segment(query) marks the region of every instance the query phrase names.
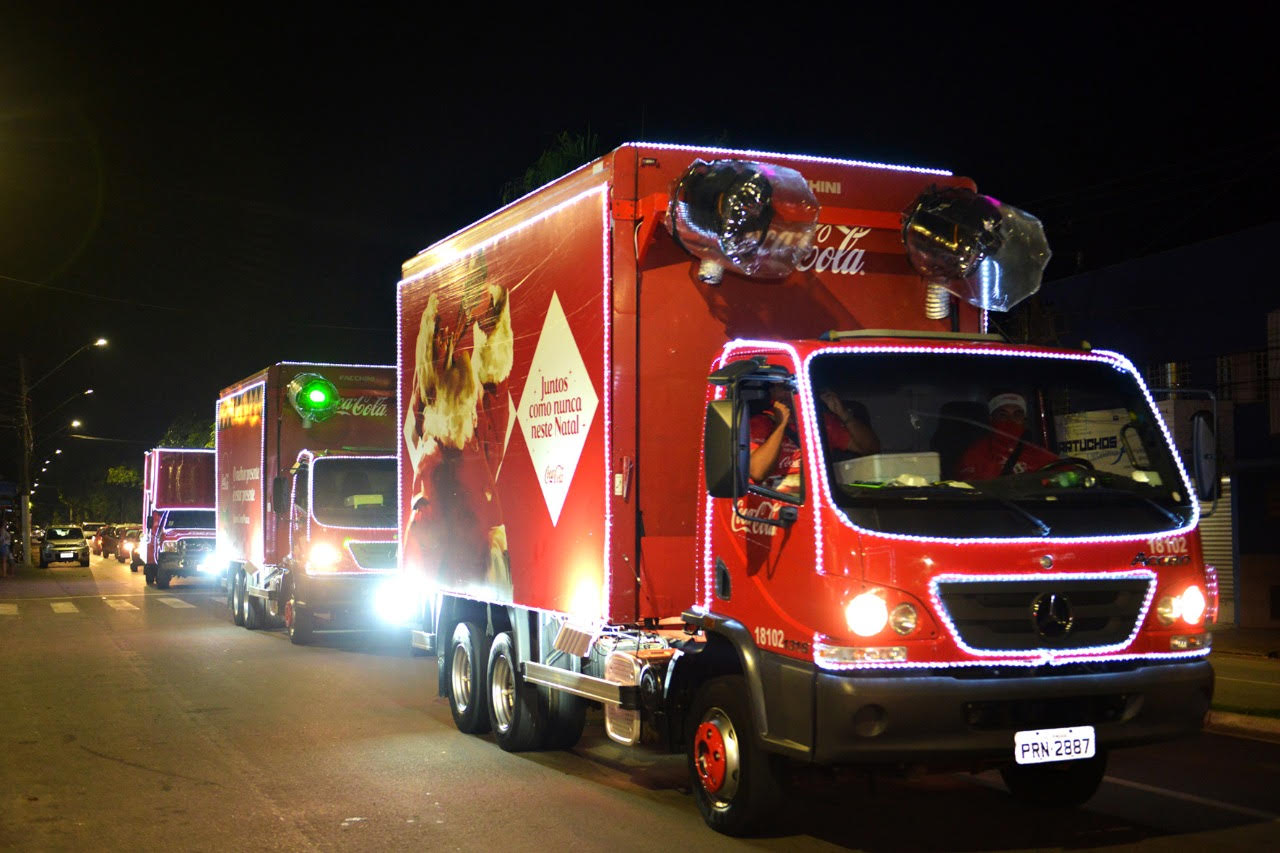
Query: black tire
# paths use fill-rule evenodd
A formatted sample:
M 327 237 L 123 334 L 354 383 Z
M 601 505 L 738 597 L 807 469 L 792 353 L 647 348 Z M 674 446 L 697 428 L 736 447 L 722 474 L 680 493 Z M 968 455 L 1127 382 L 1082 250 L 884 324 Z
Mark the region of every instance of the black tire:
M 483 626 L 476 622 L 460 622 L 455 628 L 446 659 L 450 708 L 457 728 L 464 733 L 481 734 L 489 731 L 490 725 L 486 700 L 486 665 L 489 653 L 489 644 Z
M 169 589 L 172 578 L 172 574 L 168 569 L 162 568 L 158 568 L 155 575 L 155 584 L 158 589 Z
M 774 818 L 781 798 L 780 759 L 761 750 L 754 728 L 745 681 L 741 675 L 713 678 L 699 689 L 694 699 L 687 738 L 687 760 L 693 794 L 699 810 L 708 826 L 726 835 L 741 836 L 761 830 Z
M 244 595 L 245 576 L 243 571 L 235 570 L 231 583 L 230 598 L 230 603 L 233 623 L 237 626 L 244 626 L 242 599 Z
M 155 583 L 157 567 L 155 564 L 144 564 L 144 576 L 146 584 L 151 585 Z
M 131 563 L 130 566 L 130 571 L 135 574 L 138 570 L 138 564 L 136 563 Z
M 585 728 L 587 703 L 582 698 L 563 691 L 540 687 L 540 708 L 545 718 L 545 733 L 542 746 L 546 749 L 559 750 L 571 749 L 580 739 Z
M 125 561 L 124 557 L 118 554 L 116 556 L 116 560 L 119 564 L 123 564 Z
M 90 560 L 87 558 L 79 561 L 79 565 L 82 567 L 88 567 L 90 564 Z
M 295 645 L 307 645 L 312 639 L 314 628 L 314 619 L 305 607 L 301 607 L 297 604 L 296 597 L 290 592 L 285 611 L 285 621 L 286 629 L 290 642 Z
M 540 713 L 538 689 L 534 685 L 526 684 L 521 676 L 512 638 L 510 632 L 501 632 L 494 639 L 488 655 L 486 684 L 489 723 L 498 744 L 505 751 L 518 752 L 541 748 L 545 733 L 545 713 Z
M 43 569 L 48 567 L 48 562 L 41 557 L 38 561 L 38 567 Z
M 1085 759 L 1026 765 L 1011 764 L 1001 768 L 1001 775 L 1012 796 L 1021 802 L 1036 806 L 1066 808 L 1082 805 L 1096 793 L 1105 774 L 1107 759 L 1105 753 L 1100 753 L 1091 758 Z

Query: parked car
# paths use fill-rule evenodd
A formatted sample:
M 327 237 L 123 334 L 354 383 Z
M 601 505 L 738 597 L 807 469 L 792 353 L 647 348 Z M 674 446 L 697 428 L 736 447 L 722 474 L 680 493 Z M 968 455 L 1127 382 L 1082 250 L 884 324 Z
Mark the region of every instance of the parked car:
M 98 531 L 104 524 L 103 522 L 82 522 L 79 526 L 82 532 L 83 538 L 88 542 L 94 538 Z
M 86 537 L 88 540 L 91 553 L 95 555 L 100 555 L 104 554 L 103 539 L 107 532 L 111 529 L 110 525 L 104 524 L 97 529 L 90 538 L 86 530 Z
M 117 540 L 115 555 L 117 561 L 121 563 L 130 562 L 131 571 L 136 572 L 142 562 L 138 553 L 141 531 L 141 527 L 123 527 L 118 529 L 120 535 Z
M 83 530 L 79 527 L 51 526 L 46 531 L 45 538 L 39 549 L 39 568 L 45 568 L 54 562 L 78 562 L 81 567 L 89 566 L 89 549 Z
M 104 525 L 99 531 L 95 538 L 95 542 L 99 544 L 96 553 L 104 557 L 116 555 L 119 541 L 130 525 L 126 524 L 114 524 L 112 525 Z

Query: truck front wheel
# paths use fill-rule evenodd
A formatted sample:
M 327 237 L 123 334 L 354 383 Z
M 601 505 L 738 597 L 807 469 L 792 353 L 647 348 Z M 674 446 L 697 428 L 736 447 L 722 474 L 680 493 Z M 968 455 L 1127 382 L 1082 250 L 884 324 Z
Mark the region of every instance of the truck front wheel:
M 286 601 L 284 613 L 284 620 L 289 639 L 293 645 L 305 645 L 312 639 L 312 616 L 303 607 L 299 607 L 295 598 L 291 593 Z
M 1095 794 L 1104 776 L 1106 767 L 1106 755 L 1100 752 L 1092 758 L 1086 759 L 1026 765 L 1013 764 L 1001 768 L 1001 776 L 1015 799 L 1031 805 L 1053 807 L 1073 807 L 1083 804 Z
M 545 715 L 539 715 L 539 696 L 535 686 L 526 684 L 518 673 L 513 641 L 509 632 L 501 632 L 493 641 L 488 658 L 488 704 L 489 722 L 499 746 L 506 751 L 516 752 L 536 749 L 542 745 Z
M 144 565 L 144 577 L 146 584 L 151 585 L 156 582 L 157 565 L 148 563 Z
M 162 568 L 158 568 L 155 575 L 155 585 L 160 589 L 168 589 L 170 586 L 172 575 L 168 569 Z
M 762 750 L 757 742 L 744 678 L 736 675 L 715 678 L 701 687 L 693 703 L 687 757 L 693 793 L 699 810 L 708 826 L 727 835 L 745 835 L 764 826 L 773 816 L 781 795 L 778 759 Z
M 483 626 L 476 622 L 461 622 L 455 628 L 451 642 L 447 662 L 449 669 L 449 698 L 451 711 L 457 728 L 464 733 L 480 734 L 489 731 L 489 720 L 485 700 L 485 667 L 488 657 L 488 644 Z

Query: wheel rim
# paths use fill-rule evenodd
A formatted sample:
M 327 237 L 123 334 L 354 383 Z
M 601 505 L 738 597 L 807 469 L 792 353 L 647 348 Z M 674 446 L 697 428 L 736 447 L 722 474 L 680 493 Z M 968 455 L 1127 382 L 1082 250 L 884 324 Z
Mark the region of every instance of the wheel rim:
M 295 613 L 293 599 L 288 599 L 285 604 L 283 617 L 286 625 L 292 635 L 295 630 Z
M 720 708 L 713 708 L 708 711 L 695 733 L 693 745 L 693 753 L 695 770 L 702 788 L 716 805 L 726 804 L 737 791 L 741 769 L 738 739 L 731 720 Z
M 249 621 L 250 605 L 250 597 L 247 591 L 247 578 L 245 582 L 241 587 L 241 615 L 247 625 Z
M 495 719 L 495 728 L 504 733 L 510 729 L 514 718 L 515 700 L 515 691 L 514 672 L 509 659 L 504 653 L 494 658 L 491 679 L 491 702 Z
M 460 643 L 455 646 L 452 658 L 451 681 L 453 699 L 458 711 L 465 714 L 471 705 L 472 686 L 471 669 L 471 656 L 466 646 Z

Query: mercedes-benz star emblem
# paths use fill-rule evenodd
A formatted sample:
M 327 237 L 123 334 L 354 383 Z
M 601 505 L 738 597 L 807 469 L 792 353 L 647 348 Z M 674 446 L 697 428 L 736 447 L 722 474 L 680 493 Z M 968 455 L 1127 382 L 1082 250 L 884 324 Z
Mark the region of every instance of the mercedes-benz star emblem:
M 1070 600 L 1063 594 L 1052 592 L 1045 592 L 1036 596 L 1032 603 L 1032 620 L 1038 634 L 1045 639 L 1058 639 L 1067 635 L 1072 628 L 1074 619 Z

